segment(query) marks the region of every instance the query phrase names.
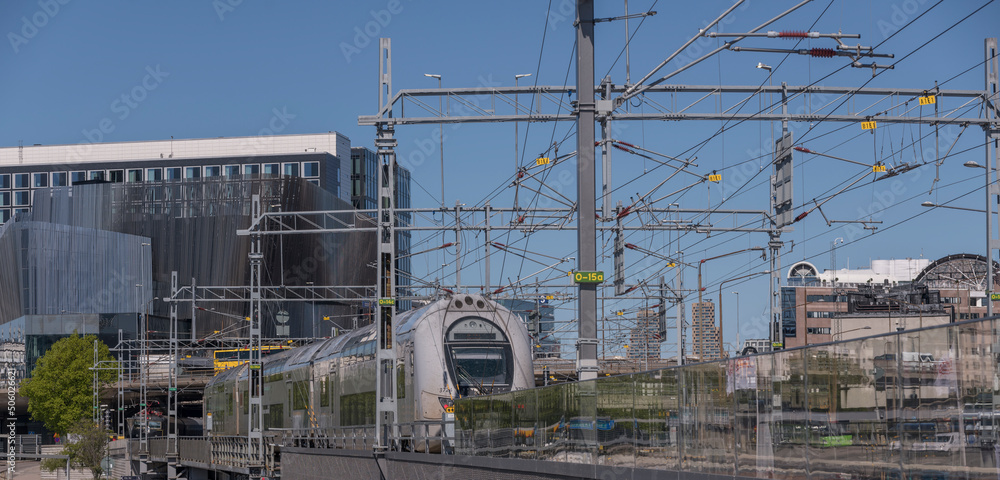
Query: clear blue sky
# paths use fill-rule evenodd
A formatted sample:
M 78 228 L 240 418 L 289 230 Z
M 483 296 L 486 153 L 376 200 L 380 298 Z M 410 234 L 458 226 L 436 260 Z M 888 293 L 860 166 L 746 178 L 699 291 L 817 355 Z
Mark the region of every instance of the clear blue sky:
M 0 49 L 1 146 L 79 143 L 107 117 L 115 128 L 102 141 L 118 141 L 258 135 L 278 109 L 290 115 L 282 134 L 342 131 L 357 145 L 373 145 L 374 128 L 357 126 L 357 116 L 376 112 L 377 36 L 393 38 L 393 85 L 395 89 L 437 86 L 425 73 L 442 74 L 445 86 L 513 85 L 514 74 L 533 73 L 520 84 L 564 85 L 573 50 L 572 1 L 422 2 L 407 0 L 357 2 L 217 0 L 154 2 L 54 0 L 3 2 L 0 21 L 7 42 Z M 960 252 L 982 253 L 985 235 L 982 214 L 919 207 L 926 200 L 982 209 L 980 171 L 960 167 L 966 160 L 984 161 L 983 132 L 970 126 L 953 151 L 970 150 L 945 161 L 938 188 L 928 195 L 935 172 L 931 165 L 899 177 L 899 182 L 868 183 L 823 205 L 828 217 L 848 220 L 871 216 L 884 222 L 876 235 L 827 227 L 817 213 L 795 225 L 793 250 L 783 256 L 783 267 L 807 257 L 822 270 L 828 267 L 831 241 L 841 236 L 849 241 L 838 249 L 838 266 L 862 267 L 874 258 L 937 257 Z M 995 2 L 913 54 L 918 47 L 982 5 L 985 1 L 950 1 L 936 7 L 933 0 L 881 2 L 816 0 L 769 28 L 826 32 L 860 33 L 863 45 L 880 44 L 878 51 L 907 58 L 867 86 L 933 88 L 935 79 L 951 89 L 983 89 L 983 38 L 1000 35 L 1000 7 Z M 757 151 L 770 143 L 770 125 L 748 121 L 698 150 L 698 174 L 730 166 L 721 185 L 697 187 L 670 200 L 692 208 L 711 206 L 725 208 L 767 208 L 766 172 L 732 195 L 758 168 Z M 446 142 L 446 203 L 476 204 L 512 174 L 513 125 L 482 124 L 452 129 Z M 843 66 L 847 58 L 813 59 L 805 56 L 727 51 L 672 79 L 668 83 L 761 85 L 767 78 L 758 61 L 776 66 L 772 81 L 796 85 L 812 83 Z M 630 52 L 634 82 L 732 3 L 726 1 L 659 2 L 634 36 Z M 806 135 L 809 125 L 793 125 L 797 141 L 812 149 L 865 162 L 911 160 L 934 148 L 927 140 L 910 145 L 930 127 L 885 126 L 874 137 L 825 122 Z M 691 155 L 692 147 L 719 129 L 720 122 L 680 123 L 630 123 L 615 137 L 670 155 Z M 627 240 L 653 249 L 685 250 L 685 259 L 694 260 L 767 243 L 764 234 L 669 235 L 637 232 Z M 814 198 L 853 179 L 849 164 L 808 156 L 795 157 L 795 214 Z M 645 159 L 615 152 L 615 183 L 635 180 L 613 198 L 624 202 L 663 179 L 664 171 Z M 615 62 L 625 42 L 623 23 L 597 24 L 597 78 L 608 72 L 615 83 L 625 83 L 624 59 Z M 725 287 L 741 291 L 742 337 L 765 336 L 766 280 Z M 735 10 L 720 31 L 749 31 L 791 4 L 754 0 Z M 413 206 L 428 207 L 439 204 L 440 172 L 436 159 L 414 168 Z M 537 124 L 520 126 L 521 144 L 529 159 L 565 136 L 568 125 Z M 763 268 L 758 255 L 747 254 L 705 265 L 706 285 Z M 513 233 L 506 242 L 551 255 L 575 255 L 573 235 L 525 238 Z M 540 268 L 510 256 L 495 260 L 493 284 Z M 871 70 L 846 68 L 822 80 L 821 85 L 857 87 L 871 79 Z M 408 157 L 432 127 L 399 127 L 400 157 Z M 637 256 L 627 256 L 630 283 L 646 278 L 661 266 Z M 448 256 L 437 254 L 413 259 L 417 273 L 433 278 Z M 734 341 L 735 296 L 726 293 L 726 341 Z M 624 2 L 601 1 L 597 17 L 622 15 Z M 688 60 L 720 43 L 706 38 L 681 55 Z M 794 41 L 746 40 L 744 46 L 792 48 Z M 480 264 L 463 271 L 464 282 L 481 282 Z M 144 85 L 142 99 L 123 106 L 121 97 Z M 493 206 L 511 206 L 509 188 L 493 199 Z M 603 313 L 637 306 L 626 302 L 606 302 Z M 654 1 L 632 0 L 631 12 L 648 10 Z M 798 48 L 831 47 L 830 40 L 813 40 Z M 688 182 L 674 179 L 660 194 L 682 188 Z M 576 308 L 566 304 L 559 318 L 571 319 Z M 569 196 L 575 189 L 572 179 L 560 187 Z M 575 170 L 568 162 L 549 177 Z M 688 288 L 697 281 L 693 271 L 686 274 Z M 561 151 L 576 149 L 571 136 Z M 482 240 L 470 235 L 464 240 L 470 246 Z M 902 32 L 885 39 L 926 11 Z M 978 107 L 962 116 L 980 116 Z M 955 138 L 955 128 L 941 138 Z

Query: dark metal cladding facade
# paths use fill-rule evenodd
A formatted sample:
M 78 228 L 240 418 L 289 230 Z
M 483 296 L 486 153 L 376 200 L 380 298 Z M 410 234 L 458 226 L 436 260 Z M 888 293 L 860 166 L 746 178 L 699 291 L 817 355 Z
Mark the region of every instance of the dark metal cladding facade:
M 170 273 L 177 270 L 181 285 L 222 286 L 249 286 L 249 237 L 236 235 L 237 230 L 250 226 L 250 198 L 259 193 L 266 211 L 352 210 L 352 206 L 300 177 L 240 176 L 138 183 L 106 183 L 36 190 L 30 220 L 59 227 L 121 234 L 130 239 L 141 237 L 149 246 L 145 257 L 103 242 L 94 251 L 113 250 L 107 259 L 147 264 L 151 282 L 131 281 L 127 285 L 151 285 L 138 301 L 125 299 L 129 312 L 143 311 L 149 301 L 151 337 L 166 336 L 169 304 L 150 299 L 170 297 Z M 348 232 L 341 233 L 264 236 L 264 285 L 287 286 L 369 286 L 375 283 L 373 232 Z M 357 304 L 326 302 L 267 302 L 264 314 L 264 336 L 274 336 L 274 315 L 284 309 L 290 316 L 291 337 L 328 336 L 333 323 L 350 328 L 361 313 Z M 196 318 L 193 338 L 202 338 L 218 331 L 239 334 L 242 317 L 249 316 L 249 305 L 242 302 L 203 302 L 196 306 L 215 311 L 193 310 L 187 302 L 178 307 L 182 338 L 191 336 L 192 315 Z M 5 239 L 0 235 L 0 265 L 4 265 L 0 296 L 21 295 L 10 291 L 8 276 L 26 266 L 15 247 L 3 249 Z M 101 288 L 115 279 L 97 271 L 79 279 Z M 62 300 L 52 313 L 80 311 L 81 298 Z M 349 211 L 341 214 L 344 224 L 369 225 L 368 218 Z M 54 260 L 86 265 L 86 253 L 50 257 Z M 44 259 L 45 253 L 34 268 L 51 276 L 60 268 Z M 3 309 L 0 321 L 28 313 Z M 24 217 L 8 225 L 23 224 Z M 321 321 L 325 315 L 334 322 Z M 25 290 L 38 287 L 26 284 Z
M 134 312 L 142 299 L 150 297 L 147 279 L 149 272 L 148 266 L 149 250 L 143 246 L 149 239 L 138 236 L 90 228 L 33 221 L 19 221 L 5 223 L 0 230 L 0 325 L 26 315 L 88 314 L 122 312 Z M 146 263 L 142 261 L 145 249 Z M 106 281 L 95 282 L 96 277 Z

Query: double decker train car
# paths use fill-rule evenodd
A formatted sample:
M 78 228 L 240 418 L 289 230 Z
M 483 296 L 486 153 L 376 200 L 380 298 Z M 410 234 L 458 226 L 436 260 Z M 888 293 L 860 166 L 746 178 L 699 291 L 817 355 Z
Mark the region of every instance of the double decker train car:
M 524 323 L 517 315 L 497 303 L 482 296 L 461 294 L 451 296 L 396 316 L 394 338 L 397 355 L 397 405 L 399 422 L 440 421 L 445 408 L 454 398 L 530 388 L 534 386 L 531 339 Z M 373 324 L 339 336 L 268 356 L 262 360 L 264 429 L 333 428 L 375 424 L 376 330 Z M 214 435 L 247 435 L 248 406 L 248 364 L 221 372 L 205 388 L 205 415 L 212 420 L 205 427 Z

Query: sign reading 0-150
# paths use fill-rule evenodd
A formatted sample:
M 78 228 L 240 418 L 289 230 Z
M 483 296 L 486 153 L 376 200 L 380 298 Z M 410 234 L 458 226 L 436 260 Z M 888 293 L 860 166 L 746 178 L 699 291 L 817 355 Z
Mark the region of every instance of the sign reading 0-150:
M 573 278 L 575 283 L 592 283 L 596 284 L 603 283 L 604 279 L 604 271 L 578 271 L 573 273 Z

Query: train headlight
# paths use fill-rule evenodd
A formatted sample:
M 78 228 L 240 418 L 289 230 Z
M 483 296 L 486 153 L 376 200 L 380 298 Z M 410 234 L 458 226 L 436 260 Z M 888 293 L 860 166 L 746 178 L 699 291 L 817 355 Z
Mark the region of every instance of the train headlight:
M 454 407 L 454 401 L 452 398 L 444 397 L 439 397 L 439 401 L 443 409 L 447 411 L 452 408 Z

